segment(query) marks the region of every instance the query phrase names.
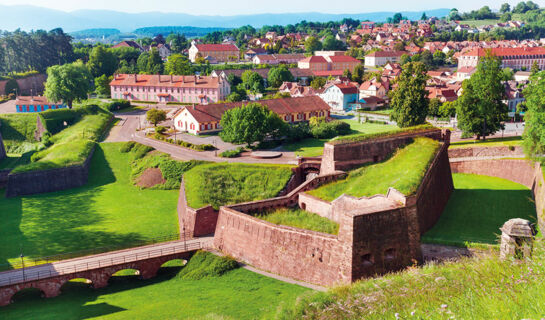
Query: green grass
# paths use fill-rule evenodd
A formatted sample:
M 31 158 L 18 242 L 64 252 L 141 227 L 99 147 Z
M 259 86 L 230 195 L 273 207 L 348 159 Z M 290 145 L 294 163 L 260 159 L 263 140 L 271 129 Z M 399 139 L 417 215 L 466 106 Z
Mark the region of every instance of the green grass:
M 429 124 L 424 124 L 411 127 L 399 128 L 394 126 L 390 126 L 388 130 L 377 132 L 368 132 L 360 133 L 337 137 L 330 140 L 330 143 L 336 144 L 340 144 L 356 142 L 385 137 L 411 133 L 422 132 L 435 128 Z
M 451 142 L 450 149 L 460 148 L 479 147 L 486 147 L 509 146 L 522 146 L 522 137 L 516 136 L 517 137 L 493 138 L 482 140 L 466 140 Z
M 330 183 L 308 192 L 310 194 L 330 202 L 343 194 L 351 195 L 356 197 L 369 196 L 377 194 L 386 194 L 389 187 L 393 187 L 405 195 L 411 195 L 418 189 L 419 185 L 436 153 L 439 147 L 439 142 L 428 138 L 416 138 L 412 143 L 399 150 L 389 159 L 377 164 L 370 164 L 354 170 L 350 171 L 346 179 Z
M 31 258 L 109 246 L 115 247 L 139 244 L 152 238 L 179 233 L 176 210 L 178 190 L 142 190 L 133 186 L 130 180 L 129 154 L 119 152 L 120 143 L 103 143 L 98 145 L 91 161 L 88 184 L 82 187 L 58 192 L 5 199 L 3 191 L 0 200 L 0 233 L 2 237 L 0 244 L 0 264 L 17 263 L 22 249 L 25 256 Z
M 283 149 L 287 151 L 295 152 L 297 156 L 306 157 L 315 157 L 323 154 L 323 148 L 328 139 L 307 138 L 296 142 L 285 144 L 283 145 Z M 343 119 L 343 121 L 349 124 L 353 134 L 370 133 L 379 133 L 389 131 L 397 127 L 390 125 L 368 123 L 360 123 L 356 120 Z
M 255 217 L 278 225 L 283 225 L 320 232 L 325 233 L 334 234 L 334 235 L 338 234 L 339 225 L 330 219 L 324 218 L 316 214 L 298 208 L 294 209 L 282 208 L 260 214 L 256 214 Z
M 509 219 L 518 217 L 535 221 L 536 217 L 535 207 L 530 190 L 526 187 L 511 181 L 495 177 L 466 174 L 453 174 L 454 184 L 456 189 L 451 196 L 446 208 L 437 224 L 423 236 L 422 241 L 427 242 L 463 246 L 466 242 L 475 243 L 498 244 L 498 235 L 502 232 L 498 229 Z
M 188 171 L 184 175 L 187 201 L 189 206 L 193 208 L 200 208 L 210 204 L 216 209 L 223 205 L 238 203 L 269 198 L 276 196 L 285 186 L 292 175 L 291 166 L 287 165 L 267 165 L 232 163 L 215 163 L 200 165 Z
M 20 154 L 12 154 L 8 153 L 6 158 L 0 160 L 0 170 L 7 169 L 15 168 L 17 166 L 26 164 L 30 162 L 30 158 L 33 152 L 31 151 L 22 155 Z
M 235 269 L 239 267 L 238 262 L 230 257 L 221 257 L 205 251 L 198 251 L 189 261 L 178 275 L 179 278 L 187 280 L 198 280 L 206 278 L 221 276 L 227 272 Z
M 498 19 L 487 19 L 483 20 L 464 20 L 460 21 L 460 24 L 466 24 L 472 27 L 478 27 L 486 25 L 494 25 L 500 22 L 500 20 Z
M 325 293 L 311 293 L 298 298 L 295 306 L 286 306 L 279 313 L 278 319 L 396 319 L 541 319 L 545 313 L 545 287 L 542 282 L 545 275 L 545 262 L 544 241 L 541 237 L 536 243 L 532 260 L 522 263 L 509 260 L 499 260 L 497 251 L 480 258 L 464 258 L 456 262 L 446 262 L 442 264 L 429 264 L 421 268 L 414 268 L 375 279 L 363 280 L 352 285 L 340 287 Z
M 393 109 L 384 109 L 382 110 L 366 110 L 360 111 L 363 115 L 367 113 L 369 114 L 384 115 L 388 115 L 388 116 L 392 113 Z
M 112 319 L 221 319 L 225 320 L 256 319 L 273 316 L 278 306 L 293 304 L 297 296 L 309 291 L 309 289 L 272 279 L 241 268 L 227 271 L 220 276 L 208 276 L 198 280 L 184 278 L 184 269 L 191 267 L 194 256 L 185 267 L 180 267 L 181 263 L 166 263 L 170 266 L 162 268 L 159 276 L 148 280 L 141 280 L 129 274 L 115 277 L 109 286 L 98 290 L 90 288 L 82 281 L 69 283 L 63 286 L 63 293 L 58 297 L 47 299 L 41 298 L 36 294 L 18 299 L 11 305 L 0 308 L 0 319 L 31 319 L 35 320 L 48 319 L 60 320 L 65 319 L 86 319 L 91 318 Z M 220 263 L 212 261 L 213 265 L 217 267 Z M 214 259 L 206 258 L 206 263 Z
M 2 114 L 0 117 L 0 132 L 2 135 L 7 152 L 21 154 L 35 149 L 40 143 L 34 140 L 34 133 L 36 129 L 37 114 Z

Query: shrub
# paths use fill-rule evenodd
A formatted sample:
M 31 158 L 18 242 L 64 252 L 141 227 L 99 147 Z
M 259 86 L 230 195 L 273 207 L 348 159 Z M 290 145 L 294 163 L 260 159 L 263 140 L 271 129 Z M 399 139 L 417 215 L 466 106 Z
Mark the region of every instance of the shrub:
M 137 143 L 138 142 L 132 141 L 127 141 L 129 142 L 125 142 L 120 148 L 120 152 L 125 153 L 130 152 L 134 147 Z
M 238 263 L 233 259 L 229 257 L 221 257 L 205 251 L 198 251 L 189 261 L 186 266 L 182 269 L 178 275 L 181 279 L 198 280 L 211 277 L 218 277 L 231 270 L 238 268 Z
M 323 139 L 332 138 L 336 136 L 343 135 L 350 133 L 350 125 L 345 122 L 336 120 L 329 122 L 319 122 L 315 125 L 311 127 L 311 131 L 312 135 L 316 138 Z
M 219 154 L 221 156 L 219 157 L 231 158 L 238 157 L 244 150 L 244 148 L 240 147 L 236 148 L 238 149 L 227 150 Z
M 109 111 L 113 111 L 120 110 L 126 108 L 131 107 L 131 102 L 127 100 L 123 100 L 117 99 L 118 100 L 113 100 L 113 101 L 104 105 L 105 108 Z
M 287 125 L 285 129 L 285 136 L 287 141 L 289 142 L 293 142 L 302 140 L 306 138 L 308 138 L 312 135 L 310 129 L 309 124 L 304 122 L 303 122 L 291 125 Z
M 161 134 L 165 133 L 167 130 L 167 128 L 163 126 L 159 126 L 155 128 L 155 132 Z
M 133 146 L 133 147 L 131 151 L 132 155 L 132 161 L 143 158 L 146 154 L 153 150 L 154 150 L 154 148 L 149 146 L 137 143 Z

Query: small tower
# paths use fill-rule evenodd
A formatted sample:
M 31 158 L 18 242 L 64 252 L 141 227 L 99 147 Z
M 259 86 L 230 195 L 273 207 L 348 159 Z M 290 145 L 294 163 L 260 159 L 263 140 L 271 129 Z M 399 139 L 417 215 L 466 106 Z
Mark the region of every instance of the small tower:
M 532 226 L 528 220 L 518 218 L 507 220 L 507 222 L 499 229 L 502 230 L 500 252 L 500 258 L 503 259 L 511 257 L 518 259 L 523 259 L 531 256 L 534 234 Z

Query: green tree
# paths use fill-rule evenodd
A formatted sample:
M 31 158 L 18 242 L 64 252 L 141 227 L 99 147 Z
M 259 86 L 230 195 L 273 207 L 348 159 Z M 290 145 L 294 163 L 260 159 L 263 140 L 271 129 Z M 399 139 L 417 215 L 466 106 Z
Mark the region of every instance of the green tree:
M 104 74 L 102 76 L 95 78 L 95 93 L 98 95 L 110 97 L 111 96 L 110 83 L 113 79 L 113 76 L 109 76 L 109 77 Z
M 500 13 L 505 14 L 505 13 L 509 13 L 511 9 L 509 3 L 503 3 L 500 8 Z
M 503 13 L 500 17 L 500 21 L 502 22 L 506 22 L 512 20 L 512 14 L 509 12 L 505 12 L 507 13 Z
M 407 63 L 411 62 L 411 57 L 407 54 L 403 54 L 400 59 L 400 64 L 403 65 L 407 64 Z
M 118 61 L 116 56 L 110 49 L 104 48 L 101 44 L 92 50 L 90 54 L 89 60 L 87 64 L 91 73 L 94 77 L 98 77 L 102 75 L 110 76 L 114 73 L 118 66 Z
M 425 12 L 424 11 L 420 19 L 421 20 L 427 20 L 428 18 Z
M 242 83 L 243 87 L 247 90 L 254 93 L 259 93 L 264 91 L 264 81 L 262 77 L 256 72 L 251 70 L 247 70 L 241 75 Z
M 47 80 L 45 84 L 45 95 L 49 100 L 54 102 L 63 101 L 70 108 L 72 108 L 73 101 L 85 100 L 92 89 L 92 77 L 87 67 L 80 61 L 68 64 L 51 66 L 52 67 L 47 68 Z
M 506 68 L 502 69 L 502 80 L 505 81 L 513 80 L 514 75 L 514 71 L 510 68 Z
M 147 70 L 146 70 L 148 74 L 159 74 L 163 73 L 163 63 L 162 59 L 159 54 L 158 50 L 156 48 L 152 48 L 149 55 L 147 65 Z
M 138 58 L 137 60 L 137 64 L 136 65 L 139 73 L 147 73 L 148 63 L 149 58 L 149 54 L 148 52 L 143 52 Z
M 358 82 L 360 85 L 363 81 L 363 80 L 365 73 L 365 68 L 363 64 L 359 64 L 355 66 L 353 71 L 352 74 L 352 81 Z
M 523 135 L 523 146 L 527 155 L 531 158 L 545 154 L 545 75 L 545 71 L 540 71 L 530 77 L 530 83 L 523 91 L 526 102 L 525 104 L 527 109 L 525 113 L 525 129 Z
M 531 71 L 531 75 L 533 75 L 539 72 L 540 71 L 539 67 L 537 63 L 537 61 L 534 61 L 530 70 Z
M 311 81 L 310 86 L 314 89 L 319 89 L 323 87 L 326 83 L 327 81 L 325 78 L 321 77 L 316 77 Z
M 439 115 L 442 117 L 454 117 L 456 114 L 456 102 L 452 101 L 446 101 L 440 106 L 439 111 Z
M 439 98 L 434 98 L 429 100 L 429 110 L 428 114 L 435 117 L 440 116 L 440 108 L 442 104 L 442 103 Z
M 224 113 L 220 122 L 222 129 L 220 136 L 222 140 L 238 144 L 245 143 L 249 146 L 255 142 L 262 142 L 268 136 L 277 136 L 283 129 L 284 123 L 279 116 L 262 105 L 258 103 L 250 103 L 246 105 L 228 110 Z
M 154 108 L 147 111 L 146 116 L 147 121 L 151 122 L 155 126 L 157 126 L 158 123 L 166 120 L 166 112 L 163 110 Z
M 314 54 L 315 51 L 321 50 L 322 46 L 322 44 L 316 37 L 312 36 L 311 36 L 309 37 L 308 37 L 304 44 L 305 46 L 305 52 L 309 53 Z
M 502 101 L 505 95 L 505 89 L 502 81 L 503 73 L 501 69 L 501 60 L 497 57 L 487 54 L 477 66 L 477 70 L 468 80 L 464 81 L 462 86 L 463 92 L 457 102 L 458 127 L 466 134 L 476 134 L 478 139 L 483 138 L 503 128 L 503 121 L 507 120 L 507 107 Z
M 181 54 L 173 54 L 168 57 L 167 61 L 164 66 L 165 70 L 165 73 L 173 75 L 190 75 L 194 73 L 188 58 Z
M 294 80 L 293 76 L 286 65 L 279 65 L 281 66 L 271 68 L 268 73 L 268 84 L 272 87 L 277 88 L 284 82 L 291 82 Z
M 323 39 L 322 48 L 324 50 L 344 50 L 346 49 L 346 45 L 341 41 L 336 39 L 333 35 L 329 35 Z
M 446 60 L 446 56 L 445 53 L 439 50 L 438 50 L 434 52 L 432 60 L 433 60 L 433 65 L 436 66 L 442 66 L 444 65 Z
M 171 47 L 172 52 L 176 53 L 180 53 L 185 49 L 187 48 L 189 44 L 185 36 L 185 35 L 177 33 L 172 33 L 168 35 L 166 39 L 166 43 L 169 43 Z
M 398 87 L 390 92 L 391 104 L 393 110 L 391 114 L 391 119 L 397 122 L 397 125 L 402 128 L 421 124 L 425 123 L 426 117 L 428 113 L 429 105 L 428 93 L 425 89 L 427 79 L 428 79 L 426 66 L 419 62 L 412 62 L 405 65 L 397 81 Z

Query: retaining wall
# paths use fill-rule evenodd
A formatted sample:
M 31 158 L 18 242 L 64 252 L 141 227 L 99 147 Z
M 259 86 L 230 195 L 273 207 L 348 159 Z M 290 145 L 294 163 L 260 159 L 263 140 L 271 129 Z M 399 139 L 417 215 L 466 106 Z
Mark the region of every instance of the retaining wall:
M 55 169 L 17 173 L 8 175 L 6 197 L 11 197 L 41 193 L 58 191 L 82 186 L 86 184 L 88 180 L 89 165 L 95 149 L 93 148 L 89 155 L 82 165 L 78 165 Z
M 322 174 L 330 173 L 339 170 L 346 171 L 370 162 L 379 162 L 386 159 L 397 149 L 409 143 L 414 137 L 427 137 L 441 141 L 450 141 L 450 131 L 447 130 L 443 132 L 439 129 L 430 129 L 425 131 L 410 133 L 402 133 L 392 136 L 356 142 L 338 143 L 340 144 L 326 143 L 324 149 L 320 172 Z
M 449 149 L 449 156 L 452 160 L 452 158 L 481 157 L 489 157 L 500 156 L 511 157 L 524 156 L 524 152 L 522 146 L 515 146 L 511 147 L 505 146 L 497 146 L 495 147 L 475 147 L 459 148 Z
M 181 235 L 189 231 L 190 237 L 198 237 L 213 234 L 216 227 L 217 218 L 218 212 L 210 205 L 202 208 L 196 209 L 189 207 L 187 204 L 185 193 L 185 182 L 182 178 L 179 195 L 178 206 L 177 208 L 180 231 Z
M 47 79 L 47 74 L 37 74 L 19 79 L 15 79 L 19 87 L 18 92 L 19 95 L 29 95 L 33 94 L 35 95 L 42 94 L 44 90 L 44 84 Z M 10 80 L 2 80 L 0 83 L 1 92 L 0 90 L 0 95 L 7 95 L 14 92 L 5 92 L 5 84 Z

